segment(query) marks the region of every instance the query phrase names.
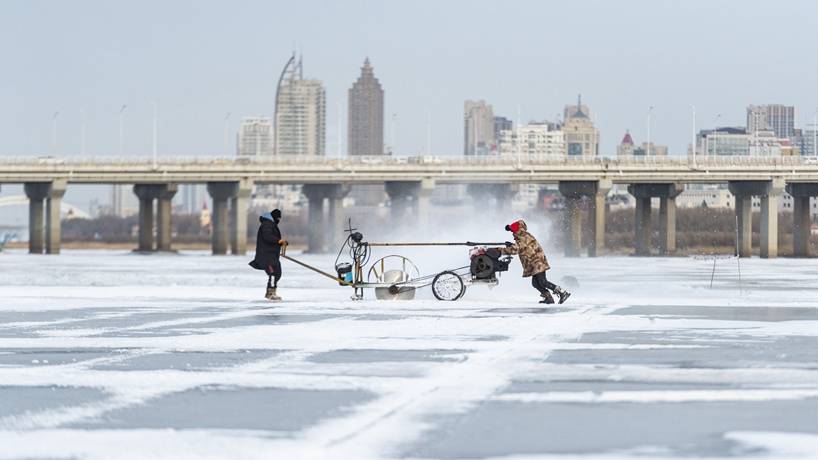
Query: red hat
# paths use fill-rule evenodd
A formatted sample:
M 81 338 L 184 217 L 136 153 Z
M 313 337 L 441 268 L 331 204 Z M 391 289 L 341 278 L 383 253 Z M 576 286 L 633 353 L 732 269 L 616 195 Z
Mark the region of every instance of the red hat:
M 517 233 L 520 227 L 519 221 L 516 221 L 506 226 L 506 230 L 510 231 L 513 233 Z

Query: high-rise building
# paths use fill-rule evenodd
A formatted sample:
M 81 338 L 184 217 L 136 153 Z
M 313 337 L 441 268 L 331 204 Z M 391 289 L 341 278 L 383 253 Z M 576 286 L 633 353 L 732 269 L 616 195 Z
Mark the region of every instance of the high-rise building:
M 184 184 L 180 186 L 181 204 L 183 212 L 189 214 L 198 214 L 201 210 L 208 198 L 206 193 L 204 184 Z
M 116 216 L 123 217 L 123 198 L 124 186 L 120 184 L 113 184 L 111 190 L 111 201 L 110 214 Z
M 566 149 L 565 154 L 573 156 L 595 156 L 599 155 L 599 132 L 595 127 L 591 121 L 588 108 L 581 103 L 581 95 L 579 95 L 577 106 L 565 106 L 565 122 L 563 128 L 565 135 Z
M 296 62 L 294 54 L 286 64 L 279 80 L 276 95 L 274 122 L 275 126 L 274 141 L 274 152 L 278 155 L 299 155 L 316 156 L 325 154 L 326 106 L 325 90 L 321 81 L 303 78 L 303 68 L 301 58 Z
M 486 155 L 496 151 L 493 110 L 491 105 L 482 100 L 476 101 L 466 100 L 464 104 L 464 155 Z
M 793 140 L 794 136 L 795 122 L 795 107 L 778 104 L 771 104 L 767 105 L 751 105 L 747 107 L 747 129 L 748 133 L 770 130 L 774 132 L 776 137 L 780 138 Z
M 272 154 L 272 122 L 268 117 L 257 116 L 259 117 L 243 117 L 237 137 L 237 156 L 267 156 Z
M 348 91 L 348 155 L 380 155 L 384 153 L 384 92 L 379 81 L 374 75 L 374 71 L 368 58 L 366 58 L 359 77 Z
M 498 135 L 498 150 L 502 156 L 546 156 L 563 155 L 565 151 L 565 136 L 559 124 L 546 122 L 523 124 L 514 129 L 503 130 Z

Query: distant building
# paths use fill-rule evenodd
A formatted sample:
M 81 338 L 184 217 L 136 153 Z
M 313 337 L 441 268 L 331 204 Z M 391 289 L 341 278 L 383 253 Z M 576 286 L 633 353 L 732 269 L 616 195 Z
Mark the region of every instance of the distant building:
M 113 184 L 111 190 L 111 198 L 110 215 L 122 217 L 123 215 L 123 198 L 124 186 L 120 184 Z
M 580 98 L 578 98 L 578 104 L 574 105 L 565 105 L 563 113 L 563 120 L 567 120 L 575 116 L 579 111 L 586 116 L 584 117 L 591 118 L 591 113 L 589 108 L 587 105 L 583 105 Z
M 750 155 L 749 136 L 744 128 L 738 127 L 723 127 L 713 129 L 701 130 L 697 136 L 697 154 L 702 155 L 714 156 L 731 155 Z
M 380 155 L 384 153 L 384 92 L 378 80 L 374 75 L 374 71 L 368 58 L 366 58 L 358 79 L 348 91 L 348 155 Z
M 500 116 L 494 116 L 494 123 L 495 143 L 499 139 L 500 133 L 504 131 L 508 131 L 513 129 L 513 123 L 510 119 Z
M 182 203 L 182 212 L 189 214 L 195 214 L 199 212 L 209 197 L 206 195 L 205 186 L 202 184 L 182 184 L 180 188 Z
M 640 147 L 635 145 L 632 137 L 627 130 L 621 142 L 617 147 L 617 156 L 667 156 L 668 152 L 668 147 L 664 145 L 656 145 L 658 144 L 643 142 Z
M 259 117 L 247 117 L 243 118 L 237 135 L 237 156 L 253 156 L 255 157 L 272 155 L 272 149 L 273 131 L 271 119 L 267 117 L 257 116 Z
M 794 139 L 795 119 L 795 107 L 778 104 L 771 104 L 767 105 L 751 105 L 747 107 L 747 130 L 749 134 L 758 131 L 763 131 L 772 130 L 777 138 Z
M 496 151 L 493 110 L 491 105 L 482 100 L 477 101 L 467 100 L 464 104 L 464 155 L 486 155 Z
M 565 155 L 565 136 L 559 124 L 546 122 L 518 125 L 517 129 L 501 131 L 498 136 L 498 152 L 504 156 L 514 156 L 518 155 L 529 156 L 552 156 Z
M 572 156 L 597 156 L 599 153 L 599 132 L 595 127 L 591 121 L 588 108 L 581 103 L 581 96 L 579 96 L 577 106 L 566 106 L 565 111 L 565 119 L 563 130 L 565 134 L 566 154 Z
M 635 145 L 631 135 L 627 129 L 626 132 L 621 142 L 617 147 L 617 156 L 626 156 L 634 154 Z
M 687 184 L 684 190 L 676 199 L 677 208 L 696 208 L 700 207 L 713 208 L 733 208 L 734 201 L 725 184 Z
M 816 150 L 816 137 L 818 137 L 818 127 L 811 127 L 803 130 L 802 134 L 799 139 L 800 152 L 802 156 L 818 156 L 818 152 Z
M 294 155 L 321 156 L 325 155 L 326 105 L 325 91 L 322 82 L 318 80 L 304 79 L 302 62 L 300 57 L 296 63 L 294 54 L 285 66 L 278 84 L 276 95 L 274 125 L 275 123 L 274 152 L 278 155 Z
M 784 144 L 792 156 L 792 145 L 788 138 L 779 139 L 772 130 L 759 130 L 748 133 L 749 156 L 781 156 Z

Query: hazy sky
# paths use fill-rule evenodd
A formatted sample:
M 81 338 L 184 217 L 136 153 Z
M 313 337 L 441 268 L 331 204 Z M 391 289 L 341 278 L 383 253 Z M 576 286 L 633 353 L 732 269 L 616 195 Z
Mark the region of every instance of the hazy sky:
M 385 89 L 387 119 L 395 114 L 396 153 L 406 155 L 425 151 L 427 118 L 431 119 L 431 145 L 433 154 L 463 153 L 463 100 L 483 98 L 493 104 L 496 114 L 522 121 L 552 119 L 581 92 L 602 134 L 602 151 L 610 155 L 628 127 L 638 143 L 645 139 L 647 107 L 654 105 L 652 139 L 669 145 L 672 153 L 683 153 L 691 136 L 691 103 L 697 107 L 698 127 L 711 126 L 720 113 L 719 125 L 743 124 L 746 104 L 781 103 L 797 105 L 799 121 L 810 121 L 818 103 L 818 58 L 818 2 L 810 1 L 385 1 L 146 1 L 76 0 L 68 1 L 6 0 L 0 12 L 0 155 L 51 155 L 51 116 L 58 110 L 58 155 L 80 154 L 80 111 L 87 113 L 87 155 L 118 154 L 117 112 L 126 103 L 126 155 L 150 154 L 151 100 L 159 102 L 159 155 L 217 154 L 223 152 L 223 118 L 231 111 L 231 155 L 236 127 L 242 115 L 272 115 L 276 78 L 294 47 L 303 55 L 306 76 L 324 80 L 327 92 L 327 154 L 338 152 L 338 111 L 346 112 L 346 92 L 357 76 L 364 57 L 369 56 Z

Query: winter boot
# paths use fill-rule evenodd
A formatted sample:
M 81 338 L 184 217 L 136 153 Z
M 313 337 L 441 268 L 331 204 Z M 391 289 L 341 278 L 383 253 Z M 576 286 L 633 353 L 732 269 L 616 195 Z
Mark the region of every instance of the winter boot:
M 541 294 L 542 300 L 538 303 L 547 304 L 554 304 L 555 302 L 554 298 L 553 297 L 550 293 L 546 292 L 545 292 Z
M 559 297 L 559 304 L 562 304 L 570 297 L 571 293 L 558 286 L 554 289 L 554 291 Z
M 269 300 L 277 301 L 282 300 L 281 297 L 277 296 L 276 292 L 276 288 L 270 287 L 268 287 L 266 291 L 265 298 Z

